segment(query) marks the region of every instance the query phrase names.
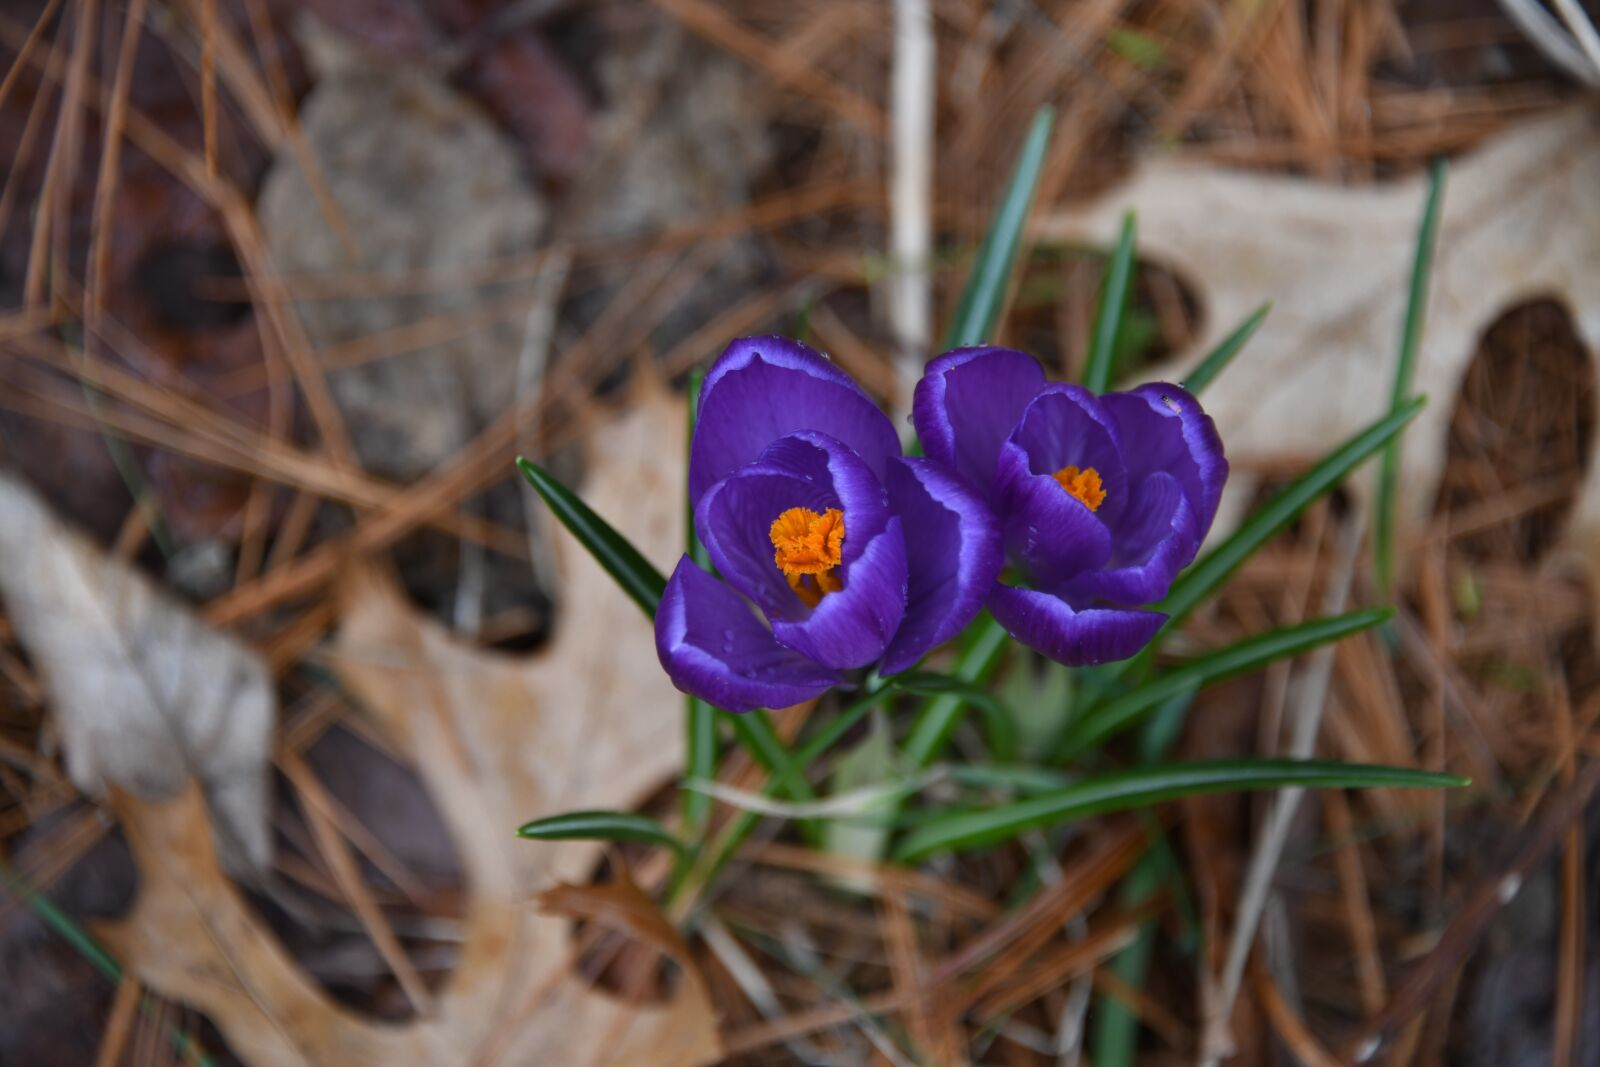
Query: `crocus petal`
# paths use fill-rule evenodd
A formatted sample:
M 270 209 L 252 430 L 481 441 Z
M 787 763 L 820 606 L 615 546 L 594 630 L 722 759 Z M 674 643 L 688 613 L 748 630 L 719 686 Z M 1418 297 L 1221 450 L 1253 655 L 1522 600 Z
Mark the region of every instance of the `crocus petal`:
M 1090 666 L 1128 658 L 1144 647 L 1166 621 L 1161 613 L 1110 608 L 1075 609 L 1063 599 L 1044 592 L 997 583 L 988 599 L 988 607 L 996 619 L 1014 638 L 1052 659 L 1070 666 Z
M 1107 395 L 1101 399 L 1127 445 L 1125 455 L 1131 477 L 1136 481 L 1155 471 L 1166 471 L 1180 480 L 1194 510 L 1199 538 L 1203 540 L 1213 521 L 1229 467 L 1213 420 L 1202 410 L 1197 400 L 1181 387 L 1165 383 L 1151 383 L 1125 393 Z
M 901 459 L 890 465 L 887 485 L 890 507 L 904 530 L 908 565 L 908 593 L 905 620 L 886 652 L 879 670 L 888 675 L 909 668 L 933 647 L 957 635 L 978 612 L 1004 561 L 998 521 L 978 494 L 944 465 L 925 459 Z
M 1117 427 L 1098 396 L 1078 385 L 1055 382 L 1043 389 L 1023 413 L 1007 442 L 1020 447 L 1026 454 L 1031 473 L 1050 476 L 1068 466 L 1097 470 L 1107 497 L 1098 516 L 1109 523 L 1128 505 L 1128 480 Z
M 1045 373 L 1035 359 L 1020 352 L 998 347 L 975 347 L 952 350 L 929 363 L 914 392 L 913 422 L 926 455 L 957 470 L 987 497 L 992 494 L 999 450 L 1026 408 L 1045 384 Z
M 1077 603 L 1100 600 L 1122 605 L 1141 605 L 1164 598 L 1178 572 L 1194 559 L 1199 543 L 1195 514 L 1177 478 L 1160 471 L 1150 476 L 1135 493 L 1122 526 L 1113 532 L 1113 566 L 1080 575 L 1058 590 Z
M 889 459 L 900 454 L 899 439 L 889 419 L 846 374 L 809 347 L 783 337 L 756 337 L 733 341 L 709 372 L 703 386 L 689 462 L 689 490 L 696 507 L 710 487 L 734 471 L 753 462 L 770 443 L 796 430 L 823 432 L 854 450 L 881 481 Z
M 1011 559 L 1023 567 L 1032 583 L 1050 588 L 1104 565 L 1112 554 L 1112 536 L 1104 523 L 1086 505 L 1064 489 L 1050 474 L 1032 472 L 1027 454 L 1015 441 L 1007 441 L 1000 451 L 995 507 L 1001 519 L 1006 550 Z
M 773 618 L 773 635 L 779 642 L 827 668 L 846 669 L 864 666 L 880 659 L 904 617 L 907 591 L 907 557 L 899 519 L 891 517 L 884 531 L 870 541 L 853 563 L 843 569 L 843 589 L 826 594 L 805 619 Z
M 843 564 L 847 568 L 861 553 L 867 543 L 882 531 L 889 518 L 888 502 L 883 485 L 856 452 L 834 438 L 816 432 L 798 432 L 775 441 L 763 451 L 758 466 L 789 473 L 824 489 L 836 500 L 845 517 L 845 538 L 841 547 Z
M 695 529 L 719 575 L 732 587 L 761 607 L 769 619 L 803 617 L 808 610 L 789 586 L 776 564 L 770 532 L 773 521 L 790 508 L 803 507 L 819 513 L 842 505 L 829 484 L 814 482 L 787 470 L 753 463 L 713 485 L 700 501 L 695 513 Z
M 752 611 L 750 605 L 732 589 L 700 569 L 685 555 L 670 577 L 655 617 L 656 646 L 661 663 L 676 687 L 725 710 L 741 712 L 761 707 L 784 708 L 815 698 L 842 680 L 841 676 L 780 645 Z

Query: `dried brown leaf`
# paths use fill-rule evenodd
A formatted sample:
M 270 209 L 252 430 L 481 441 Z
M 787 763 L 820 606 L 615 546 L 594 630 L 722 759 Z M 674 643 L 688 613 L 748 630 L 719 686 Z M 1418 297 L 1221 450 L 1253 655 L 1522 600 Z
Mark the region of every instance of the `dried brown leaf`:
M 31 486 L 0 472 L 0 592 L 19 639 L 45 681 L 52 713 L 61 731 L 68 771 L 80 791 L 101 798 L 113 786 L 151 798 L 172 797 L 190 778 L 200 778 L 217 817 L 218 843 L 228 870 L 243 875 L 263 869 L 270 861 L 268 761 L 277 699 L 261 657 L 234 638 L 214 630 L 130 566 L 107 555 L 85 537 L 57 520 Z
M 1387 411 L 1425 186 L 1420 176 L 1374 186 L 1344 187 L 1279 175 L 1235 171 L 1168 157 L 1144 163 L 1129 180 L 1092 204 L 1044 218 L 1037 233 L 1043 240 L 1113 243 L 1124 210 L 1137 212 L 1141 255 L 1180 273 L 1194 288 L 1207 320 L 1190 353 L 1147 373 L 1174 381 L 1266 299 L 1275 305 L 1257 335 L 1207 393 L 1206 407 L 1216 418 L 1237 470 L 1314 460 Z M 1483 332 L 1509 307 L 1533 297 L 1550 296 L 1566 304 L 1591 355 L 1600 342 L 1600 219 L 1592 192 L 1600 182 L 1600 137 L 1589 109 L 1574 109 L 1516 127 L 1450 166 L 1426 322 L 1416 366 L 1415 390 L 1432 398 L 1405 438 L 1399 497 L 1401 531 L 1415 530 L 1432 508 L 1443 471 L 1452 405 Z M 1600 564 L 1600 469 L 1591 464 L 1568 531 L 1567 543 L 1593 567 Z M 1219 528 L 1253 492 L 1254 478 L 1232 478 Z M 1371 492 L 1374 464 L 1352 486 L 1357 493 Z
M 523 821 L 577 808 L 625 808 L 642 800 L 681 765 L 681 701 L 658 668 L 649 624 L 584 552 L 563 535 L 559 542 L 565 610 L 552 643 L 536 655 L 515 659 L 465 645 L 413 609 L 374 571 L 356 567 L 344 584 L 342 621 L 332 651 L 336 671 L 427 784 L 455 841 L 471 893 L 460 960 L 432 1015 L 400 1027 L 357 1018 L 315 986 L 220 875 L 203 829 L 207 816 L 193 791 L 165 807 L 129 800 L 121 810 L 142 874 L 142 892 L 132 916 L 110 932 L 115 949 L 151 988 L 207 1012 L 246 1061 L 392 1067 L 446 1063 L 703 1064 L 721 1055 L 709 995 L 698 973 L 685 963 L 684 979 L 664 1006 L 627 1004 L 591 986 L 575 973 L 569 922 L 536 913 L 529 898 L 557 882 L 586 882 L 600 858 L 600 846 L 587 842 L 531 843 L 512 836 Z M 585 497 L 660 566 L 670 562 L 681 536 L 683 406 L 653 386 L 632 401 L 628 415 L 598 428 Z

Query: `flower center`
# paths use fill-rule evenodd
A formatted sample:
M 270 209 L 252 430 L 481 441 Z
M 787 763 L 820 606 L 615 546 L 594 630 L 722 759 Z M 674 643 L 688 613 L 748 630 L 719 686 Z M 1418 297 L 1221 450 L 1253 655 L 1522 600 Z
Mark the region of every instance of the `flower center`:
M 1091 467 L 1082 469 L 1074 465 L 1069 465 L 1056 472 L 1053 476 L 1066 492 L 1084 504 L 1092 512 L 1097 511 L 1107 497 L 1101 477 L 1096 469 Z
M 821 515 L 802 506 L 785 510 L 771 525 L 769 535 L 775 550 L 775 563 L 797 595 L 809 606 L 814 607 L 825 594 L 839 590 L 843 586 L 837 571 L 842 561 L 841 548 L 845 533 L 843 514 L 839 509 L 829 508 Z

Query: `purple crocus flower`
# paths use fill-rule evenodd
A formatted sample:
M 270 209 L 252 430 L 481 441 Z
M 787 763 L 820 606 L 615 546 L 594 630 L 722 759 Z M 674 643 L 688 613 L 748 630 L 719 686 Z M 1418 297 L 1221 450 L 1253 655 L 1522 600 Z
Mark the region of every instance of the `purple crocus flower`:
M 721 579 L 682 557 L 668 583 L 655 618 L 659 659 L 677 687 L 730 711 L 793 706 L 845 681 L 847 671 L 875 664 L 886 674 L 906 669 L 936 644 L 956 635 L 977 613 L 1000 571 L 1003 555 L 998 523 L 977 492 L 947 468 L 928 459 L 902 457 L 898 436 L 888 418 L 850 378 L 822 356 L 799 343 L 775 336 L 735 340 L 712 367 L 703 385 L 689 464 L 689 490 L 695 527 Z
M 1176 574 L 1194 558 L 1214 518 L 1229 467 L 1213 423 L 1190 394 L 1174 385 L 1154 384 L 1100 397 L 1077 385 L 1047 382 L 1042 366 L 1023 353 L 993 346 L 953 350 L 930 363 L 915 392 L 913 420 L 927 456 L 954 468 L 988 500 L 1002 526 L 1007 559 L 1021 583 L 996 582 L 985 603 L 1012 637 L 1069 666 L 1097 664 L 1129 657 L 1149 642 L 1166 617 L 1138 607 L 1163 598 Z

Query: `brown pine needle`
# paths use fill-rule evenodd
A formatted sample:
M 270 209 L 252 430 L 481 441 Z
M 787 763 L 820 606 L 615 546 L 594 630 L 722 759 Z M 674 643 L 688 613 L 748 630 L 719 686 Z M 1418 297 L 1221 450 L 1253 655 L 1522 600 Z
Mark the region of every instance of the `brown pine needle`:
M 382 911 L 373 898 L 329 809 L 322 804 L 326 798 L 310 770 L 299 757 L 283 752 L 278 764 L 307 801 L 304 808 L 319 849 L 348 901 L 354 909 L 369 937 L 390 968 L 418 1014 L 425 1016 L 433 1014 L 433 999 Z
M 138 979 L 125 973 L 118 985 L 104 1033 L 95 1061 L 95 1067 L 115 1067 L 121 1060 L 129 1039 L 142 991 Z
M 200 31 L 202 43 L 201 62 L 201 95 L 204 156 L 207 175 L 213 179 L 218 177 L 217 154 L 217 105 L 216 82 L 216 21 L 215 0 L 200 0 Z

